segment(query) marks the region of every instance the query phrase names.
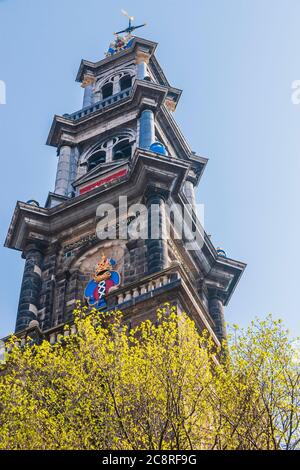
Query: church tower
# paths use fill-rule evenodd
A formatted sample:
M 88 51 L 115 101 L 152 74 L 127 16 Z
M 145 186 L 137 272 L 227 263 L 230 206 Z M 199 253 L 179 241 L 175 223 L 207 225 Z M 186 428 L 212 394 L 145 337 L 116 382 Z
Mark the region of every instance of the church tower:
M 16 323 L 16 333 L 23 339 L 28 334 L 40 339 L 45 338 L 54 344 L 66 323 L 71 322 L 76 299 L 102 310 L 117 308 L 123 311 L 125 321 L 133 326 L 145 318 L 153 318 L 158 307 L 167 301 L 177 305 L 179 311 L 186 311 L 201 329 L 208 329 L 217 343 L 226 336 L 223 307 L 227 305 L 245 267 L 243 263 L 228 258 L 224 251 L 216 249 L 196 218 L 195 191 L 208 161 L 192 151 L 173 117 L 182 91 L 170 85 L 155 55 L 157 43 L 131 35 L 135 28 L 129 21 L 129 28 L 117 34 L 105 57 L 97 62 L 82 60 L 76 79 L 84 90 L 82 110 L 55 117 L 46 143 L 56 149 L 58 160 L 54 192 L 50 192 L 43 208 L 35 201 L 17 202 L 4 246 L 21 251 L 25 264 Z M 181 208 L 185 224 L 196 235 L 192 250 L 186 233 L 181 237 L 175 236 L 178 231 L 177 216 Z M 137 229 L 137 221 L 145 207 L 148 237 L 128 236 L 129 227 Z M 105 238 L 98 233 L 110 207 L 115 208 L 116 223 L 112 220 L 108 225 L 108 233 L 116 235 Z M 165 236 L 170 225 L 173 236 Z M 123 210 L 125 202 L 128 210 Z

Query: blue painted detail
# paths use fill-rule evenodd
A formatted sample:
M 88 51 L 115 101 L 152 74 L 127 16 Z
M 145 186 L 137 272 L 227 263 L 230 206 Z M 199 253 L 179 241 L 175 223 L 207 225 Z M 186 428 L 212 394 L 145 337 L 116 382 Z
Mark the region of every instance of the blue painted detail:
M 160 142 L 156 141 L 157 142 L 152 143 L 150 147 L 150 150 L 156 153 L 163 155 L 167 155 L 167 151 L 164 145 Z
M 128 35 L 124 37 L 120 36 L 117 36 L 117 38 L 110 45 L 108 50 L 106 54 L 106 56 L 111 56 L 115 54 L 120 51 L 129 49 L 132 45 L 134 40 L 134 38 L 129 39 Z
M 32 200 L 28 200 L 27 203 L 28 204 L 36 207 L 40 207 L 40 205 L 38 201 L 31 199 Z
M 131 47 L 133 43 L 134 39 L 133 37 L 127 44 L 124 49 L 127 49 Z
M 217 248 L 217 251 L 216 249 L 218 256 L 226 258 L 227 257 L 226 253 L 223 249 L 219 248 Z
M 149 110 L 144 110 L 141 115 L 140 120 L 140 130 L 139 145 L 140 147 L 145 149 L 149 149 L 152 144 L 155 140 L 155 135 L 154 116 L 153 111 Z
M 143 80 L 148 76 L 147 71 L 147 66 L 145 62 L 140 62 L 137 67 L 137 79 L 142 80 Z
M 113 281 L 116 286 L 120 284 L 121 280 L 120 274 L 116 271 L 111 271 L 111 275 L 110 280 Z
M 85 290 L 85 294 L 84 292 L 85 297 L 89 299 L 89 305 L 95 305 L 97 301 L 96 300 L 93 294 L 98 285 L 94 280 L 91 280 L 88 284 Z

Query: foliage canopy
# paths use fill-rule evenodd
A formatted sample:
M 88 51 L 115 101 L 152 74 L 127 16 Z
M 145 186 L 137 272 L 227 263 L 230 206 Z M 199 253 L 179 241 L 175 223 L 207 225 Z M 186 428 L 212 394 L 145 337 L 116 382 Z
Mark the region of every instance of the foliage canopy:
M 246 331 L 235 329 L 229 339 L 229 347 L 225 343 L 221 355 L 205 331 L 200 334 L 188 316 L 177 313 L 176 309 L 166 304 L 157 314 L 157 323 L 147 321 L 132 330 L 123 322 L 121 312 L 101 313 L 78 306 L 73 315 L 78 334 L 63 337 L 53 347 L 46 340 L 40 345 L 27 344 L 21 349 L 15 336 L 10 339 L 11 351 L 0 375 L 0 449 L 112 449 L 121 450 L 251 449 L 299 449 L 300 393 L 299 357 L 280 321 L 275 321 L 270 317 L 263 321 L 256 320 Z

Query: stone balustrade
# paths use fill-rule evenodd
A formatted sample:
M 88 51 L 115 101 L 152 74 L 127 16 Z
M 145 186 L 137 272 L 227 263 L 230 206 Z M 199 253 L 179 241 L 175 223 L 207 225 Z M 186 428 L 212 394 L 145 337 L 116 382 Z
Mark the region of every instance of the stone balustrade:
M 180 273 L 172 270 L 163 274 L 159 273 L 157 276 L 151 277 L 151 280 L 143 280 L 139 283 L 135 283 L 131 286 L 125 287 L 118 290 L 118 293 L 115 293 L 115 300 L 114 304 L 122 309 L 122 304 L 126 303 L 133 300 L 142 300 L 141 297 L 145 296 L 150 294 L 151 296 L 155 295 L 155 291 L 179 279 L 180 277 Z
M 48 338 L 47 338 L 51 345 L 53 345 L 67 337 L 74 335 L 77 333 L 77 329 L 75 324 L 69 326 L 61 327 L 56 331 L 51 332 L 48 336 Z
M 132 88 L 128 88 L 128 89 L 122 91 L 105 99 L 74 113 L 64 115 L 64 118 L 65 117 L 72 120 L 77 120 L 82 118 L 96 111 L 102 110 L 103 109 L 124 99 L 129 97 L 131 92 Z

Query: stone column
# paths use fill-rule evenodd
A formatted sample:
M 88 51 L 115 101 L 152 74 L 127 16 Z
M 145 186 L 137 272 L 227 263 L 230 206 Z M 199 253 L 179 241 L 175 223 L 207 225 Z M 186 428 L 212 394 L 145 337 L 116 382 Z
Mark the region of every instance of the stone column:
M 55 187 L 55 193 L 64 196 L 68 196 L 70 187 L 71 174 L 73 170 L 72 165 L 72 147 L 64 145 L 59 150 L 59 158 L 58 162 L 56 178 Z
M 71 155 L 70 170 L 69 179 L 68 192 L 68 196 L 70 196 L 74 191 L 72 184 L 77 178 L 78 163 L 79 157 L 79 151 L 77 146 L 71 149 Z
M 224 313 L 224 308 L 222 294 L 219 293 L 215 291 L 209 294 L 209 313 L 215 324 L 215 332 L 219 340 L 222 342 L 222 340 L 226 339 L 226 331 Z
M 190 205 L 192 206 L 194 211 L 196 206 L 195 195 L 194 184 L 192 180 L 187 180 L 184 184 L 184 192 L 188 200 Z
M 141 148 L 148 149 L 150 148 L 151 144 L 155 142 L 155 126 L 154 113 L 153 111 L 149 109 L 145 109 L 141 114 L 140 119 L 139 142 L 139 147 Z
M 95 79 L 93 76 L 89 75 L 85 75 L 83 81 L 81 85 L 82 89 L 83 87 L 84 89 L 83 108 L 88 107 L 92 105 L 94 100 L 94 85 Z
M 93 103 L 93 86 L 91 85 L 87 86 L 86 86 L 84 90 L 83 104 L 83 108 L 88 107 L 90 107 Z
M 150 57 L 148 53 L 142 51 L 138 51 L 136 55 L 137 76 L 137 79 L 142 80 L 150 80 L 150 78 L 148 70 L 148 65 Z
M 148 238 L 146 242 L 147 248 L 147 258 L 148 274 L 156 273 L 168 267 L 168 245 L 167 238 L 165 204 L 168 194 L 167 192 L 159 188 L 150 187 L 146 192 L 146 204 L 148 212 Z
M 113 85 L 113 95 L 118 94 L 121 90 L 120 84 L 120 80 L 118 76 L 116 76 L 115 78 L 114 76 Z
M 41 271 L 43 259 L 43 255 L 41 249 L 35 244 L 29 244 L 22 256 L 26 259 L 25 264 L 19 302 L 16 324 L 16 332 L 20 331 L 28 327 L 30 322 L 33 320 L 37 320 L 37 315 L 39 307 L 39 298 L 41 290 Z

